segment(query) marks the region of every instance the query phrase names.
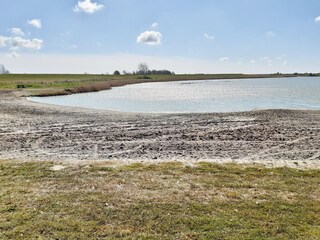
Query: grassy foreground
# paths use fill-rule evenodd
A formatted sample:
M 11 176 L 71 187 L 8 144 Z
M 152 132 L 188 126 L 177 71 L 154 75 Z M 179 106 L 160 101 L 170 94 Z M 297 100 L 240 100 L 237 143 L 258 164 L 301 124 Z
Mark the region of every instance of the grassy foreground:
M 320 170 L 271 169 L 233 165 L 219 165 L 203 163 L 190 167 L 177 163 L 166 163 L 155 165 L 144 165 L 140 164 L 112 167 L 110 163 L 98 163 L 78 165 L 66 165 L 65 169 L 53 171 L 54 162 L 28 162 L 0 161 L 0 239 L 174 239 L 320 239 Z
M 23 95 L 27 96 L 36 95 L 44 96 L 49 95 L 56 95 L 105 90 L 116 86 L 120 86 L 128 84 L 147 82 L 175 81 L 184 80 L 195 80 L 218 79 L 229 79 L 252 78 L 281 77 L 288 77 L 294 75 L 273 75 L 275 74 L 263 75 L 229 74 L 200 74 L 178 75 L 151 75 L 147 76 L 133 75 L 123 75 L 119 76 L 113 75 L 100 75 L 78 74 L 9 74 L 7 75 L 0 75 L 0 90 L 15 91 L 19 91 Z

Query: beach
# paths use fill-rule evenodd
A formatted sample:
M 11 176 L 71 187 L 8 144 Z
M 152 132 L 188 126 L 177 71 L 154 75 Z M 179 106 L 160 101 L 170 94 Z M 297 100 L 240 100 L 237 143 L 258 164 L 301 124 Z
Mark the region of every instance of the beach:
M 268 167 L 288 167 L 306 169 L 320 169 L 320 111 L 268 110 L 262 110 L 234 113 L 180 114 L 145 114 L 117 112 L 76 108 L 48 105 L 32 102 L 22 97 L 17 97 L 11 93 L 2 92 L 0 96 L 0 159 L 5 160 L 36 161 L 78 162 L 107 161 L 115 164 L 171 162 L 176 161 L 191 165 L 201 162 L 226 163 L 234 163 L 254 165 L 262 165 Z
M 236 240 L 253 239 L 320 239 L 320 54 L 319 50 L 320 24 L 319 1 L 220 1 L 216 0 L 192 1 L 117 1 L 95 0 L 59 1 L 12 1 L 2 1 L 0 32 L 0 240 L 23 239 L 73 239 L 176 240 L 215 239 Z

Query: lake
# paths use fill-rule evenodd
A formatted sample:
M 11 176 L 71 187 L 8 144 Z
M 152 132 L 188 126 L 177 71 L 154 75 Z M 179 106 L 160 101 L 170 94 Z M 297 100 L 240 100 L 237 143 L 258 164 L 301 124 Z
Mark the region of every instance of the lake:
M 111 110 L 129 112 L 160 113 L 213 112 L 227 112 L 246 111 L 262 109 L 289 109 L 320 110 L 320 78 L 317 77 L 311 78 L 298 77 L 300 78 L 279 78 L 257 79 L 222 80 L 188 81 L 137 84 L 114 88 L 109 90 L 91 93 L 73 94 L 75 95 L 48 97 L 33 97 L 28 99 L 34 101 L 49 104 L 97 109 Z

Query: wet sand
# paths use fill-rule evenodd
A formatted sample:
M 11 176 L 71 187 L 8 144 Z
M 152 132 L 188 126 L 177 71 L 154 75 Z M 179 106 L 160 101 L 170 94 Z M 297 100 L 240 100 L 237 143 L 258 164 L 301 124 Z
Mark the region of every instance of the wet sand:
M 230 162 L 250 164 L 260 164 L 270 167 L 320 168 L 320 111 L 265 110 L 239 113 L 185 114 L 139 114 L 92 110 L 48 105 L 31 102 L 24 98 L 18 98 L 9 93 L 1 93 L 0 98 L 0 160 L 21 160 L 26 161 L 39 160 L 43 161 L 47 160 L 75 162 L 92 161 L 108 161 L 116 163 L 179 161 L 191 164 L 201 161 L 224 163 Z

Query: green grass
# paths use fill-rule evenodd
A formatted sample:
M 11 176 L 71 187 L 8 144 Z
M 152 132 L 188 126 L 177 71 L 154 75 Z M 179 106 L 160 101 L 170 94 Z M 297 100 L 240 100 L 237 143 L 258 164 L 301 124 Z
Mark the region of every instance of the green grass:
M 123 85 L 132 83 L 149 82 L 161 81 L 188 80 L 220 79 L 248 78 L 275 77 L 280 77 L 277 75 L 256 75 L 234 74 L 211 74 L 207 75 L 203 74 L 181 75 L 151 75 L 147 76 L 131 75 L 122 75 L 118 76 L 114 75 L 97 75 L 75 74 L 10 74 L 6 75 L 0 75 L 0 90 L 20 91 L 24 95 L 44 95 L 67 94 L 71 92 L 76 92 L 95 91 L 110 88 L 108 87 Z M 294 76 L 292 75 L 281 75 L 282 77 L 289 76 Z
M 29 88 L 37 89 L 40 88 L 67 88 L 77 86 L 85 83 L 92 82 L 99 82 L 107 80 L 112 80 L 120 77 L 114 76 L 99 75 L 71 74 L 9 74 L 7 75 L 0 75 L 0 89 L 8 89 L 12 90 L 17 88 L 17 85 L 25 85 Z
M 89 165 L 67 165 L 66 169 L 52 172 L 51 168 L 54 164 L 50 162 L 18 162 L 0 161 L 0 239 L 143 239 L 320 239 L 320 170 L 303 171 L 294 169 L 269 169 L 257 167 L 247 167 L 236 165 L 219 165 L 203 163 L 193 167 L 185 166 L 179 163 L 166 163 L 155 165 L 136 164 L 125 166 L 113 166 L 109 163 L 97 163 Z

